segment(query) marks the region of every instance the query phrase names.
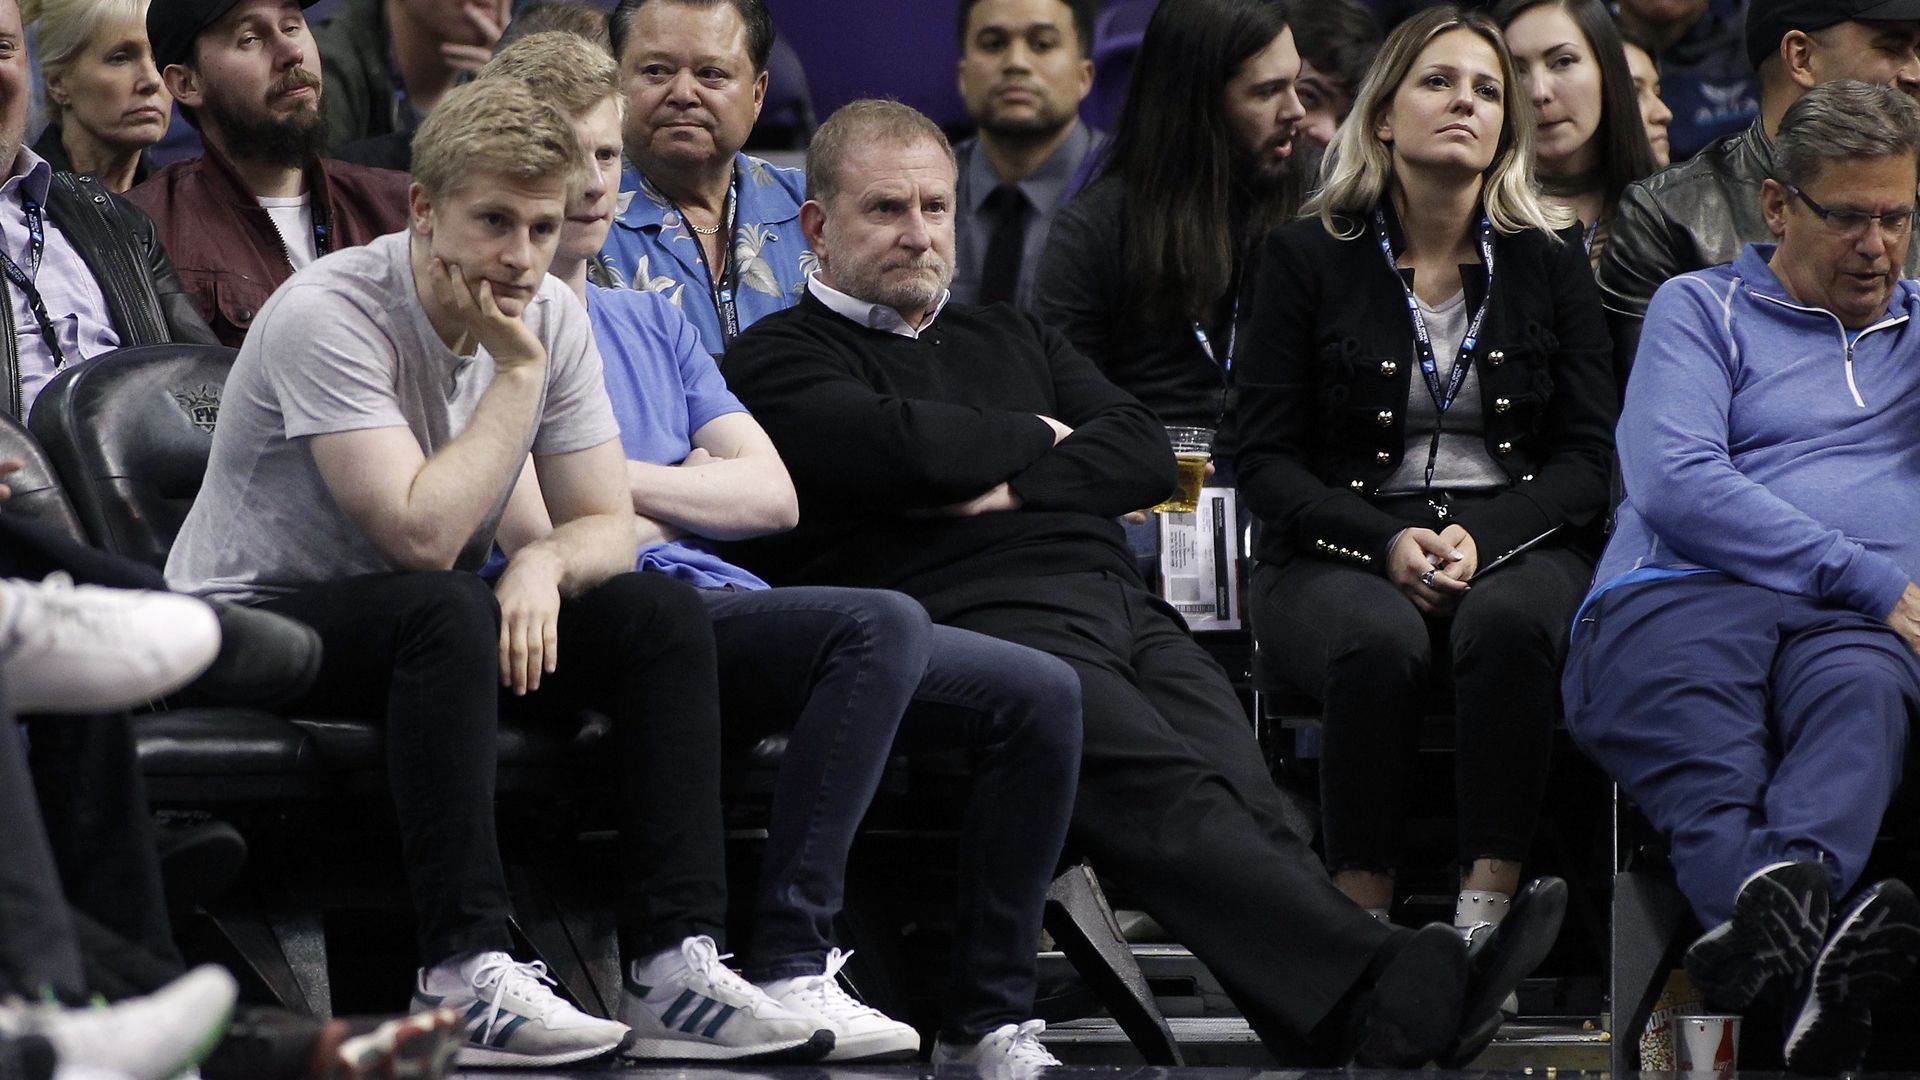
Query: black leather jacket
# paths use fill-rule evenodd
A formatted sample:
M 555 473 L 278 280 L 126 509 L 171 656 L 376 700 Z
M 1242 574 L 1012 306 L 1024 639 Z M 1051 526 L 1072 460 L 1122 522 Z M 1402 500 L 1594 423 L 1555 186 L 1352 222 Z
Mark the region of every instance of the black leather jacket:
M 124 346 L 180 342 L 219 344 L 190 297 L 186 295 L 166 253 L 156 239 L 152 221 L 132 204 L 112 193 L 93 176 L 56 171 L 49 189 L 47 214 L 92 271 L 106 299 L 110 321 Z M 0 383 L 6 387 L 8 413 L 23 420 L 23 397 L 10 284 L 0 275 L 0 365 Z
M 1761 184 L 1774 173 L 1773 147 L 1759 119 L 1745 131 L 1717 140 L 1694 157 L 1629 186 L 1620 202 L 1597 274 L 1614 347 L 1616 377 L 1623 393 L 1646 310 L 1656 288 L 1674 276 L 1734 261 L 1747 243 L 1773 241 L 1759 205 Z M 1903 277 L 1912 278 L 1920 271 L 1920 244 L 1909 246 Z

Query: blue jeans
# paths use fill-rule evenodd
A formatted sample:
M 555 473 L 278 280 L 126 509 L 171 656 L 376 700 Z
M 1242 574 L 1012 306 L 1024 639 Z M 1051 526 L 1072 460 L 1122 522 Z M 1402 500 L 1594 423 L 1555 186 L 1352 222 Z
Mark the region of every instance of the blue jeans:
M 932 624 L 918 603 L 898 593 L 851 588 L 797 587 L 761 591 L 707 590 L 718 654 L 724 722 L 731 727 L 791 720 L 791 735 L 778 775 L 747 975 L 760 982 L 822 971 L 834 917 L 842 907 L 847 853 L 895 746 L 902 751 L 966 747 L 974 763 L 974 783 L 961 826 L 957 952 L 954 985 L 941 1032 L 951 1039 L 971 1038 L 1031 1015 L 1035 957 L 1044 893 L 1056 867 L 1075 793 L 1080 747 L 1079 681 L 1065 664 L 1044 654 L 977 634 Z
M 1703 924 L 1711 928 L 1729 917 L 1738 886 L 1754 870 L 1781 860 L 1818 860 L 1826 866 L 1835 896 L 1844 897 L 1857 882 L 1902 771 L 1911 718 L 1920 712 L 1920 661 L 1882 620 L 1710 574 L 1623 586 L 1604 593 L 1585 609 L 1576 625 L 1562 682 L 1569 733 L 1669 839 L 1679 885 Z

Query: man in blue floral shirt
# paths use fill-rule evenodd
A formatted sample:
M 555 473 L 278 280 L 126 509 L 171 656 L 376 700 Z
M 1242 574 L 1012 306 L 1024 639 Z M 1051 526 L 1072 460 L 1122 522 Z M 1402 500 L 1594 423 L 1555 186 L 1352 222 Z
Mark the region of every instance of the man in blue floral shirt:
M 800 231 L 798 216 L 804 197 L 804 175 L 740 153 L 763 103 L 774 28 L 764 0 L 620 0 L 612 19 L 613 43 L 628 104 L 622 135 L 627 158 L 611 231 L 596 268 L 602 283 L 662 293 L 674 302 L 698 329 L 704 348 L 722 354 L 737 333 L 761 317 L 796 303 L 817 262 Z

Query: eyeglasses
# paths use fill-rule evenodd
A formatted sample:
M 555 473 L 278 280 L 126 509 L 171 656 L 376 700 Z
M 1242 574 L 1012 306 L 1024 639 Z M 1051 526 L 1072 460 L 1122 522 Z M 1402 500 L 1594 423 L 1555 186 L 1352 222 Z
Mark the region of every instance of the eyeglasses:
M 1872 214 L 1861 210 L 1848 208 L 1829 209 L 1820 205 L 1793 184 L 1781 181 L 1786 190 L 1804 202 L 1811 211 L 1816 214 L 1832 232 L 1848 238 L 1857 238 L 1864 235 L 1870 223 L 1877 221 L 1884 234 L 1891 237 L 1904 236 L 1911 230 L 1916 211 L 1912 207 Z

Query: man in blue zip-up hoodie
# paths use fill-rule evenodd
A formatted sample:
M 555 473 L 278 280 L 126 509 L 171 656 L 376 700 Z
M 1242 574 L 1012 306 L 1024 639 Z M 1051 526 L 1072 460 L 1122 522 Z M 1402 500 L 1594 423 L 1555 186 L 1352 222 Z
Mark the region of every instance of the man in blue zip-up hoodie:
M 1771 987 L 1788 999 L 1786 1062 L 1798 1071 L 1828 1073 L 1856 1067 L 1870 1037 L 1868 1006 L 1900 982 L 1920 954 L 1920 906 L 1906 885 L 1889 879 L 1853 892 L 1900 774 L 1912 720 L 1920 708 L 1920 450 L 1920 283 L 1898 279 L 1912 231 L 1920 144 L 1920 106 L 1896 90 L 1845 80 L 1811 90 L 1785 117 L 1761 207 L 1779 245 L 1750 244 L 1733 264 L 1674 278 L 1654 295 L 1616 438 L 1628 495 L 1576 626 L 1563 683 L 1568 729 L 1669 839 L 1680 886 L 1708 932 L 1687 952 L 1687 968 L 1713 1006 L 1741 1011 Z

